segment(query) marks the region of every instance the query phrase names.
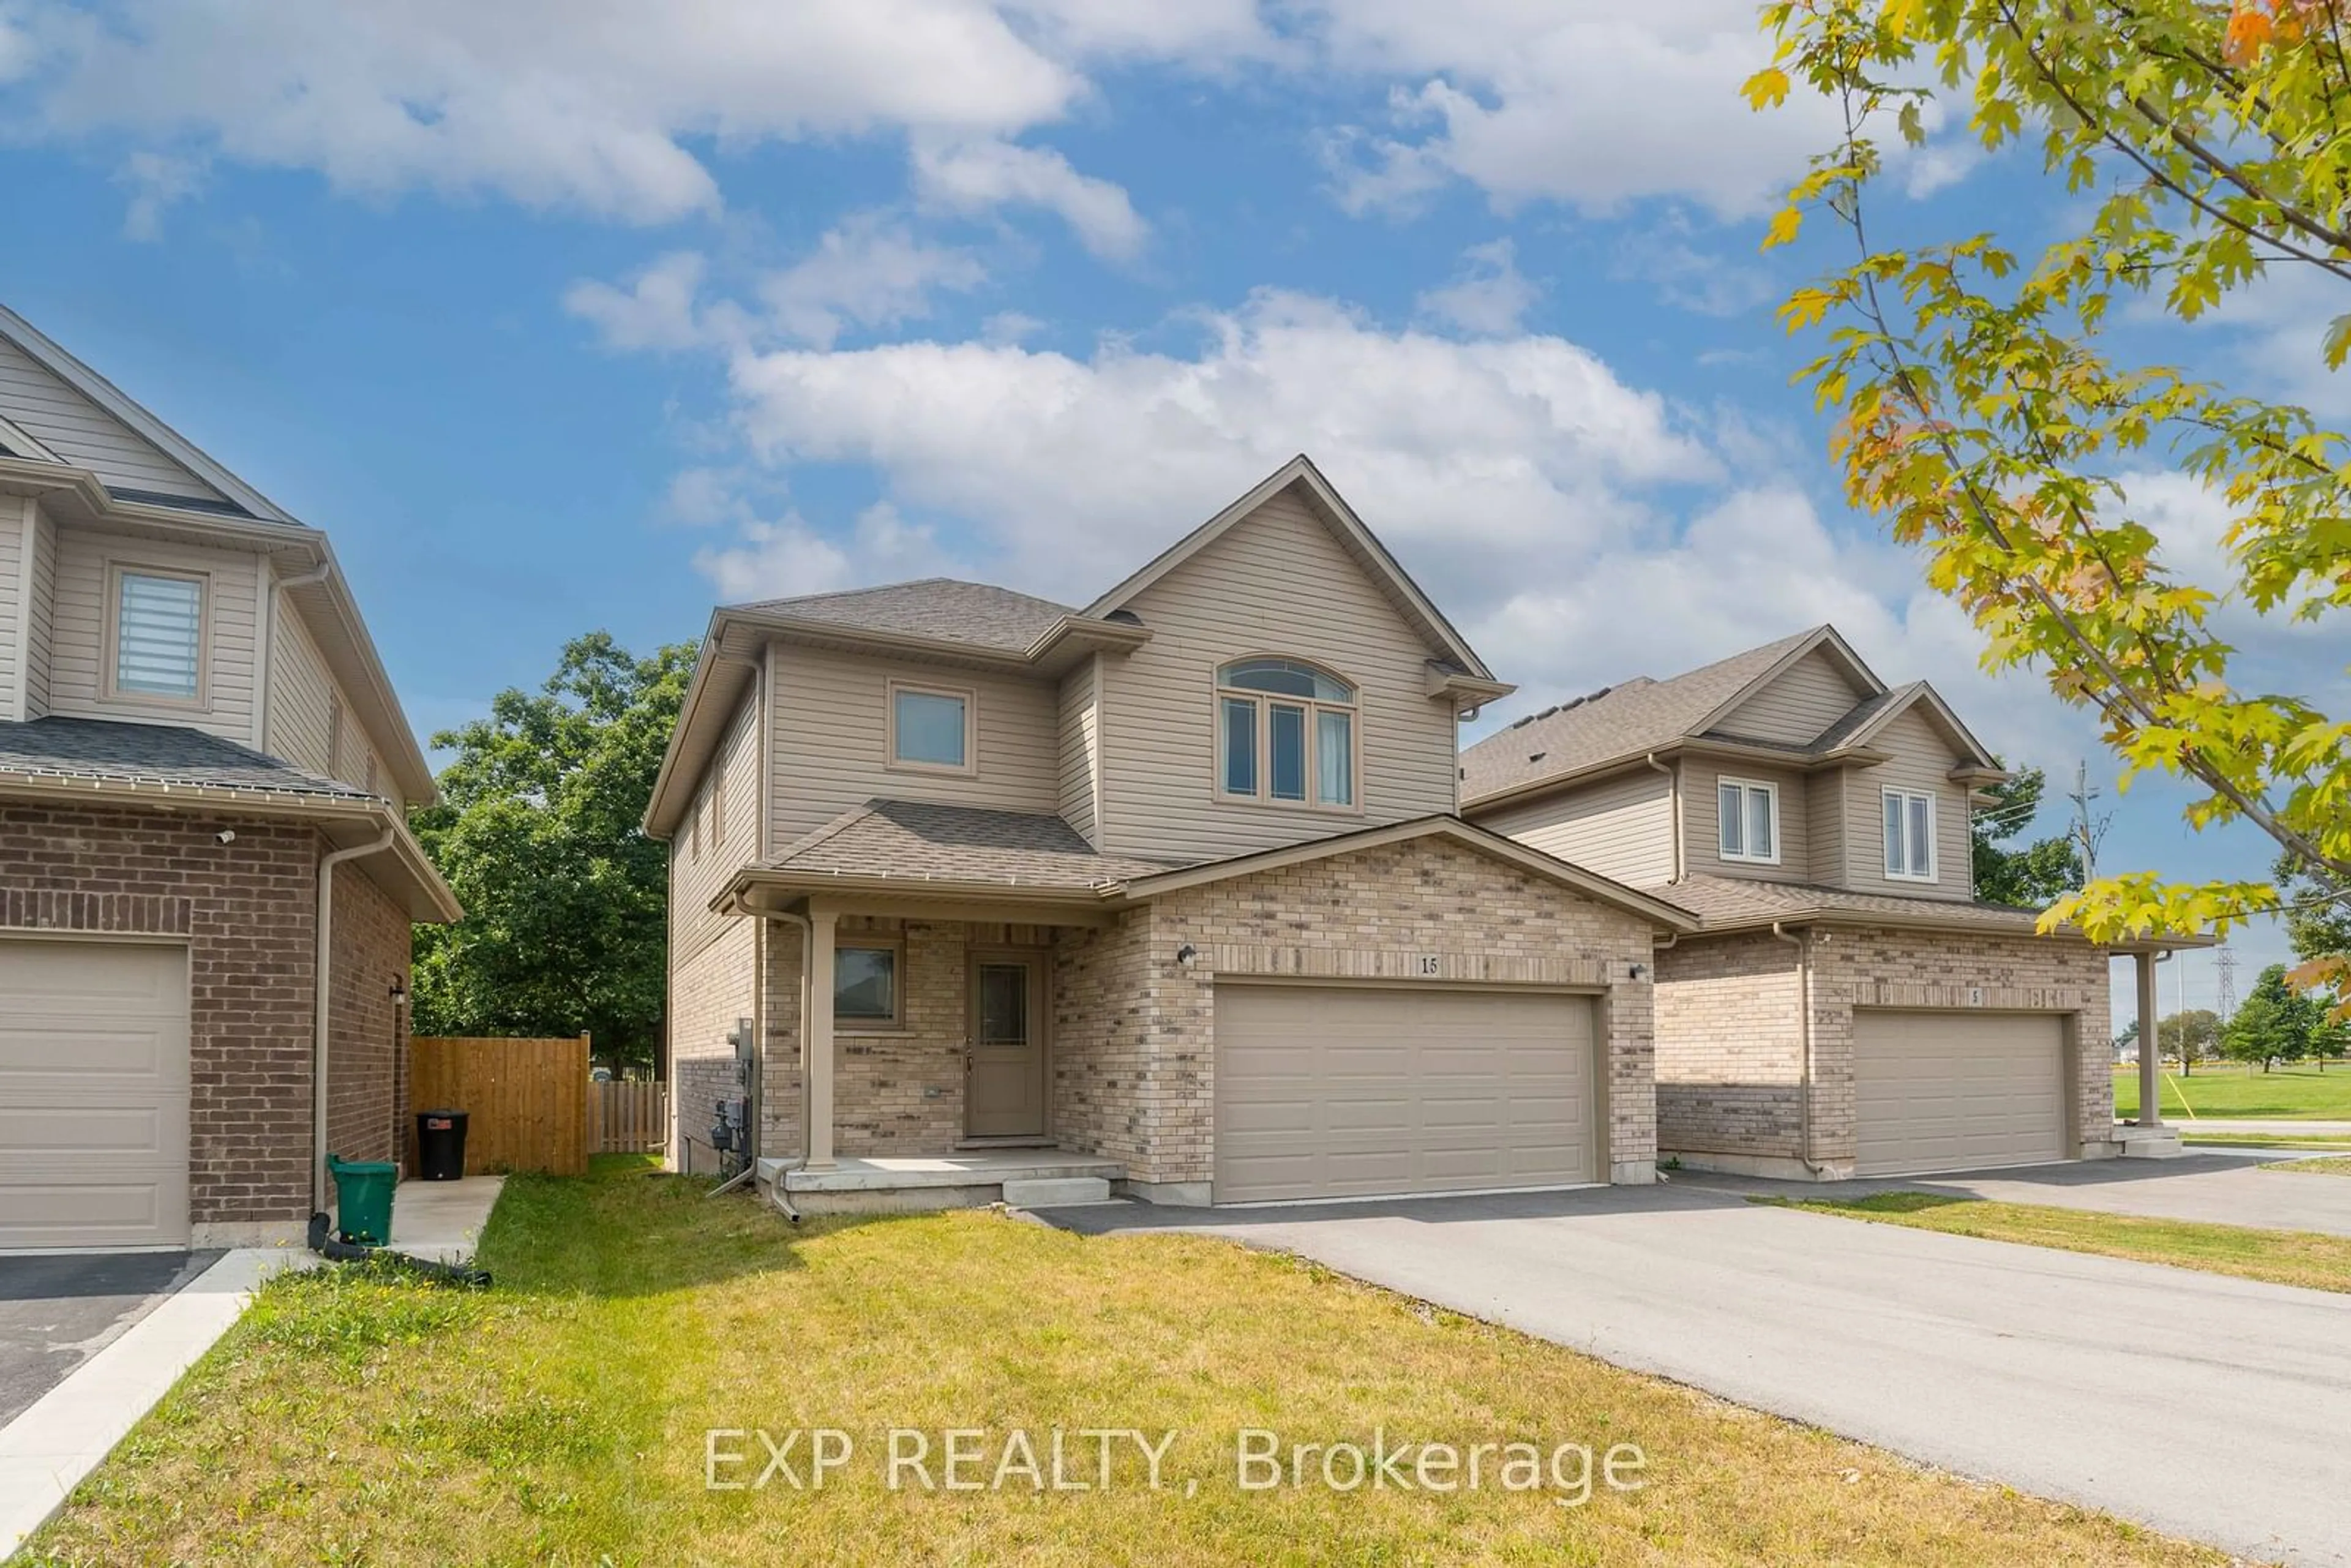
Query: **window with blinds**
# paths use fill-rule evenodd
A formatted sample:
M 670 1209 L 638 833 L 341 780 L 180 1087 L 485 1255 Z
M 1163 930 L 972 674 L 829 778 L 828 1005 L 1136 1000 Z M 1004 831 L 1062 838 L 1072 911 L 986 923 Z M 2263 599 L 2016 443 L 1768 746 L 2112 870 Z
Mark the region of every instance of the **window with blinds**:
M 113 688 L 118 695 L 193 700 L 201 695 L 204 587 L 202 578 L 125 570 L 117 573 Z

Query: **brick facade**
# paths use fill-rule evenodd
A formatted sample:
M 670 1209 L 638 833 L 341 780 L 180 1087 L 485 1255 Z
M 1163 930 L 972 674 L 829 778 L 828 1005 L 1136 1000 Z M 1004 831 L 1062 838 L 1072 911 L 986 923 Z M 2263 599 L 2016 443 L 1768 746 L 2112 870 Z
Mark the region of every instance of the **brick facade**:
M 1409 980 L 1422 955 L 1438 956 L 1438 982 L 1537 985 L 1589 990 L 1600 999 L 1609 1160 L 1619 1180 L 1648 1180 L 1655 1149 L 1649 983 L 1629 978 L 1628 965 L 1650 961 L 1650 924 L 1448 841 L 1417 840 L 1210 883 L 1123 911 L 1102 927 L 1057 927 L 843 915 L 838 937 L 903 941 L 901 1029 L 835 1030 L 835 1145 L 841 1155 L 935 1155 L 951 1151 L 964 1134 L 963 1045 L 967 1034 L 967 976 L 975 946 L 1039 950 L 1049 956 L 1049 1135 L 1062 1148 L 1120 1161 L 1138 1184 L 1204 1191 L 1213 1173 L 1213 999 L 1218 973 Z M 760 1004 L 764 1024 L 762 1153 L 787 1157 L 802 1153 L 799 1010 L 803 934 L 790 922 L 768 923 Z M 718 960 L 697 955 L 672 977 L 682 1124 L 689 1132 L 708 1108 L 688 1085 L 692 1052 L 684 1001 Z M 1187 942 L 1197 953 L 1188 967 L 1174 956 Z
M 404 1059 L 407 1053 L 406 1010 L 392 1001 L 392 986 L 408 990 L 412 935 L 409 915 L 356 863 L 346 862 L 335 869 L 329 966 L 329 1149 L 347 1159 L 385 1161 L 397 1159 L 404 1143 L 400 1132 L 406 1114 Z
M 681 956 L 673 947 L 666 1023 L 674 1127 L 670 1157 L 674 1169 L 705 1172 L 716 1169 L 716 1157 L 707 1142 L 716 1100 L 738 1095 L 734 1050 L 726 1038 L 740 1019 L 758 1017 L 760 945 L 766 939 L 758 921 L 733 919 L 705 937 L 698 948 Z
M 321 839 L 302 824 L 202 810 L 167 812 L 111 806 L 38 806 L 0 805 L 0 937 L 9 929 L 155 935 L 185 940 L 189 954 L 191 1027 L 191 1204 L 198 1241 L 228 1242 L 296 1237 L 309 1211 L 316 882 Z M 337 956 L 350 953 L 358 972 L 334 995 L 335 1048 L 355 1070 L 338 1073 L 329 1124 L 349 1130 L 350 1152 L 388 1153 L 393 1101 L 390 978 L 407 970 L 407 919 L 354 867 L 339 872 Z
M 1816 929 L 1812 937 L 1813 1091 L 1811 1158 L 1830 1175 L 1849 1174 L 1858 1153 L 1854 1081 L 1854 1019 L 1856 1009 L 1959 1009 L 2060 1016 L 2066 1020 L 2074 1143 L 2085 1158 L 2114 1152 L 2112 1083 L 2104 1041 L 2108 1025 L 2108 956 L 2085 941 L 2037 936 L 1875 927 Z M 1764 932 L 1683 940 L 1657 956 L 1657 1093 L 1660 1150 L 1691 1161 L 1798 1175 L 1804 1156 L 1800 1094 L 1802 1071 L 1797 947 Z

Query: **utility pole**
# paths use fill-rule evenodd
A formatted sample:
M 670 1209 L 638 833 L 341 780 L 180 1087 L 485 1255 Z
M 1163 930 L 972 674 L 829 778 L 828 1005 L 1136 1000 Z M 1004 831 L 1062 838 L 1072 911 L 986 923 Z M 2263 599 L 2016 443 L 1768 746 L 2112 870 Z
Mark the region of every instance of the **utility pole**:
M 2080 852 L 2085 883 L 2095 881 L 2097 875 L 2096 863 L 2098 851 L 2111 825 L 2112 813 L 2093 814 L 2092 804 L 2103 793 L 2089 787 L 2085 760 L 2077 760 L 2074 786 L 2069 797 L 2074 810 L 2074 821 L 2070 835 Z
M 2215 959 L 2218 979 L 2216 1011 L 2223 1028 L 2231 1020 L 2237 1007 L 2236 988 L 2237 957 L 2231 947 L 2222 945 L 2215 950 Z

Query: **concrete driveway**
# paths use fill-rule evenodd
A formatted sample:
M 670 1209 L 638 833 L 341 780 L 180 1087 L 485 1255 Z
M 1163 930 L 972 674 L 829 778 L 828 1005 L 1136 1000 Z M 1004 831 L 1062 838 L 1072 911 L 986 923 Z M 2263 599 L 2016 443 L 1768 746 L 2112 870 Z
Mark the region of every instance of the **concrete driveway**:
M 219 1260 L 219 1251 L 0 1257 L 0 1427 L 4 1427 L 162 1301 Z
M 1050 1211 L 1050 1222 L 1087 1232 L 1180 1228 L 1297 1253 L 1390 1289 L 1967 1474 L 2095 1508 L 2258 1559 L 2351 1565 L 2351 1510 L 2343 1505 L 2351 1375 L 2351 1299 L 2200 1273 L 1757 1206 L 1737 1192 L 1678 1184 L 1656 1187 L 1249 1210 L 1181 1210 L 1131 1204 Z M 2243 1172 L 2249 1181 L 2336 1180 Z

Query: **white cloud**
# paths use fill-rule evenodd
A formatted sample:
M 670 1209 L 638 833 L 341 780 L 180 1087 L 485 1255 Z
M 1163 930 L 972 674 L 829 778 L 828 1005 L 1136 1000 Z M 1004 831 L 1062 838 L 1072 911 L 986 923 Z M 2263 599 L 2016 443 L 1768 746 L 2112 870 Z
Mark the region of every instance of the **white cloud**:
M 1311 452 L 1343 486 L 1374 498 L 1374 525 L 1417 557 L 1434 590 L 1489 596 L 1493 582 L 1639 521 L 1634 488 L 1716 474 L 1714 457 L 1674 420 L 1662 398 L 1627 387 L 1589 351 L 1556 337 L 1468 343 L 1416 331 L 1389 332 L 1327 301 L 1267 291 L 1237 310 L 1203 317 L 1204 340 L 1196 354 L 1144 353 L 1110 342 L 1084 360 L 1010 344 L 909 342 L 835 353 L 793 350 L 734 355 L 731 372 L 742 427 L 756 455 L 785 470 L 802 463 L 870 465 L 893 497 L 923 511 L 969 519 L 1014 580 L 1040 591 L 1081 597 L 1109 582 L 1299 450 Z
M 635 223 L 663 222 L 719 206 L 717 183 L 687 143 L 705 138 L 734 144 L 903 129 L 961 137 L 1008 134 L 1061 116 L 1086 85 L 1072 63 L 1048 57 L 998 9 L 978 0 L 411 0 L 400 5 L 256 5 L 245 0 L 129 0 L 100 17 L 53 0 L 32 0 L 18 14 L 39 66 L 28 75 L 39 119 L 56 133 L 122 132 L 266 166 L 317 170 L 339 189 L 377 194 L 415 188 L 496 193 L 534 207 L 563 207 Z
M 124 215 L 123 231 L 129 238 L 147 243 L 162 239 L 162 216 L 169 207 L 199 193 L 208 173 L 203 160 L 177 157 L 148 150 L 135 150 L 125 160 L 116 180 L 133 193 Z
M 1768 275 L 1751 261 L 1752 246 L 1718 241 L 1718 248 L 1703 250 L 1690 242 L 1691 227 L 1685 221 L 1670 220 L 1655 228 L 1628 234 L 1618 246 L 1610 266 L 1613 277 L 1647 282 L 1664 302 L 1702 315 L 1727 318 L 1749 314 L 1773 298 L 1776 291 Z
M 920 241 L 902 224 L 873 214 L 857 214 L 824 235 L 810 256 L 764 280 L 759 290 L 778 328 L 789 336 L 827 348 L 847 326 L 892 327 L 929 315 L 931 293 L 935 289 L 969 290 L 985 282 L 986 271 L 969 252 Z
M 676 252 L 661 256 L 635 274 L 625 288 L 592 279 L 577 282 L 564 295 L 565 308 L 596 326 L 608 346 L 621 350 L 675 350 L 707 345 L 716 340 L 717 328 L 700 309 L 697 298 L 707 269 L 706 258 L 695 252 Z
M 795 512 L 776 522 L 753 521 L 740 530 L 739 543 L 725 548 L 706 547 L 695 552 L 694 566 L 710 579 L 722 603 L 792 597 L 954 570 L 930 528 L 907 523 L 894 507 L 883 501 L 863 510 L 845 541 L 836 539 L 813 528 Z
M 1506 237 L 1465 250 L 1462 268 L 1449 284 L 1419 294 L 1416 303 L 1417 311 L 1477 335 L 1503 336 L 1517 332 L 1524 315 L 1541 297 L 1541 287 L 1517 271 L 1513 243 Z
M 1130 258 L 1141 249 L 1149 231 L 1121 186 L 1079 173 L 1059 152 L 992 140 L 946 143 L 918 141 L 914 152 L 914 185 L 919 197 L 935 206 L 965 213 L 1013 204 L 1042 207 L 1060 215 L 1092 252 L 1111 258 Z

